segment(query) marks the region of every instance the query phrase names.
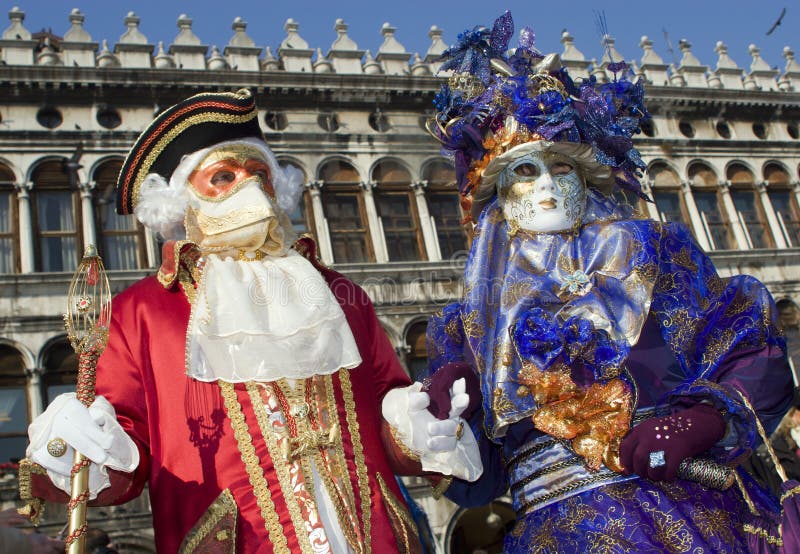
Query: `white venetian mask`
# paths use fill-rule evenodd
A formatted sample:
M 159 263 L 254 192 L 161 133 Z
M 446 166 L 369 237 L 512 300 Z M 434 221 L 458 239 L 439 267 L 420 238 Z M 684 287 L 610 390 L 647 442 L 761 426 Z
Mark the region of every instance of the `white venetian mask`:
M 285 216 L 276 205 L 271 180 L 269 166 L 257 150 L 246 145 L 234 145 L 214 150 L 203 159 L 189 177 L 189 189 L 191 196 L 185 222 L 188 239 L 197 244 L 205 253 L 236 251 L 254 254 L 258 250 L 270 255 L 282 255 L 289 244 L 282 220 Z
M 530 152 L 510 163 L 500 174 L 497 184 L 499 201 L 508 222 L 513 227 L 536 232 L 555 232 L 567 230 L 575 227 L 581 223 L 586 207 L 586 188 L 583 180 L 576 170 L 576 164 L 566 156 L 545 152 Z

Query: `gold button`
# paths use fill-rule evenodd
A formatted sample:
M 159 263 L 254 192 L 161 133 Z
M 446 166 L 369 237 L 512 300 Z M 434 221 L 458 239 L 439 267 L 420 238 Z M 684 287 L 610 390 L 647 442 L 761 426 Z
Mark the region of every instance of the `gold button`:
M 47 450 L 50 455 L 54 457 L 61 457 L 66 453 L 67 449 L 67 444 L 63 439 L 59 438 L 55 438 L 50 440 L 47 444 Z

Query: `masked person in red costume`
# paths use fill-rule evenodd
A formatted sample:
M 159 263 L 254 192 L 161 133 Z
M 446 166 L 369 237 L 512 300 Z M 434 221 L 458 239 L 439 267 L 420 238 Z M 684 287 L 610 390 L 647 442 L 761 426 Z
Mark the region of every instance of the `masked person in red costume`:
M 313 241 L 296 238 L 287 216 L 302 192 L 299 172 L 280 167 L 263 139 L 252 94 L 240 92 L 198 94 L 163 112 L 137 140 L 122 168 L 118 185 L 118 212 L 131 214 L 166 237 L 184 237 L 165 243 L 162 268 L 115 297 L 109 344 L 97 367 L 97 401 L 87 410 L 71 394 L 61 396 L 31 425 L 27 467 L 33 496 L 65 501 L 73 447 L 91 459 L 90 492 L 95 505 L 123 503 L 137 496 L 148 483 L 158 552 L 279 552 L 350 553 L 420 551 L 417 535 L 393 475 L 423 471 L 418 459 L 398 446 L 381 414 L 380 403 L 389 390 L 410 385 L 363 289 L 316 261 Z M 423 442 L 438 460 L 425 468 L 447 473 L 461 465 L 459 444 L 474 437 L 458 433 L 459 409 L 441 424 L 431 426 L 433 415 L 423 416 Z M 59 457 L 47 449 L 55 440 L 69 445 Z M 453 405 L 466 406 L 466 394 L 455 395 Z

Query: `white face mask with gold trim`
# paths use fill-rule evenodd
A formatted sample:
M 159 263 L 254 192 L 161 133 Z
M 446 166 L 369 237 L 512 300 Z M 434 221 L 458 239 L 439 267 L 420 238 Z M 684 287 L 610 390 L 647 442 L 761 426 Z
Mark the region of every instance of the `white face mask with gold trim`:
M 258 252 L 272 256 L 285 255 L 294 237 L 292 229 L 285 215 L 276 205 L 272 183 L 269 163 L 257 149 L 245 144 L 229 144 L 210 151 L 198 164 L 188 177 L 190 199 L 185 221 L 187 238 L 198 245 L 204 253 L 233 253 L 253 257 Z
M 285 254 L 289 246 L 285 229 L 280 220 L 283 215 L 269 196 L 265 194 L 257 180 L 251 179 L 234 193 L 220 201 L 211 201 L 200 198 L 192 187 L 190 189 L 192 198 L 186 216 L 185 223 L 187 239 L 197 244 L 204 253 L 241 252 L 245 254 L 260 251 L 268 255 L 276 256 Z
M 581 224 L 586 208 L 586 187 L 572 160 L 565 156 L 534 151 L 526 154 L 515 160 L 504 169 L 497 182 L 498 197 L 505 216 L 511 227 L 537 232 L 556 232 L 571 229 Z

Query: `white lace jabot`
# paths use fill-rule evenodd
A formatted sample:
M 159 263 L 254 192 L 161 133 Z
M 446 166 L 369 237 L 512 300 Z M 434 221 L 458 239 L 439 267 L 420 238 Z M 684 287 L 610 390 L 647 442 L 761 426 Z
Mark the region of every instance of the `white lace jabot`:
M 257 261 L 236 261 L 229 257 L 224 260 L 213 254 L 208 256 L 193 307 L 187 332 L 186 365 L 188 375 L 201 381 L 223 380 L 229 382 L 259 381 L 268 382 L 282 378 L 301 379 L 314 375 L 331 374 L 343 368 L 350 369 L 359 365 L 361 360 L 356 343 L 341 307 L 322 276 L 310 262 L 296 252 L 291 251 L 284 257 L 269 256 Z

